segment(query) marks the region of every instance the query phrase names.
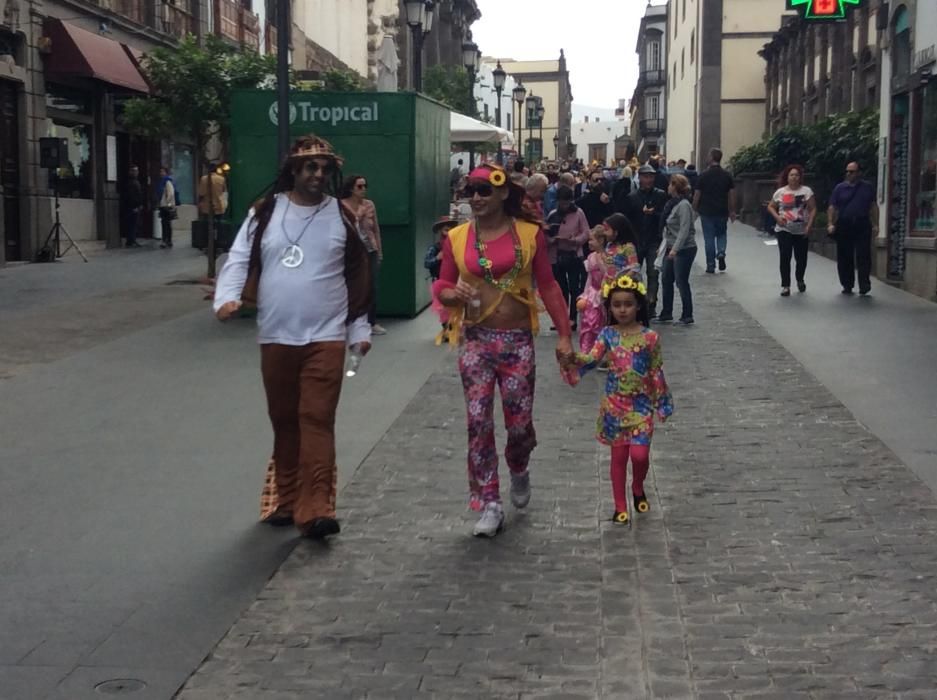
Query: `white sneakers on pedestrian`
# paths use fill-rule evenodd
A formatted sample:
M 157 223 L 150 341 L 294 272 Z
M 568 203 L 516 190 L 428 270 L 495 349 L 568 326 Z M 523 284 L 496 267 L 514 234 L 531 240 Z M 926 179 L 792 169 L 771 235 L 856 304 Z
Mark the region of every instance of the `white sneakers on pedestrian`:
M 489 502 L 485 506 L 480 518 L 474 527 L 473 535 L 477 537 L 494 537 L 503 530 L 504 516 L 503 509 L 500 503 L 494 502 Z
M 371 335 L 383 335 L 387 334 L 387 330 L 379 324 L 374 324 L 371 328 Z
M 511 489 L 510 496 L 512 504 L 519 509 L 523 509 L 528 505 L 531 496 L 530 479 L 529 472 L 526 471 L 522 474 L 511 473 Z

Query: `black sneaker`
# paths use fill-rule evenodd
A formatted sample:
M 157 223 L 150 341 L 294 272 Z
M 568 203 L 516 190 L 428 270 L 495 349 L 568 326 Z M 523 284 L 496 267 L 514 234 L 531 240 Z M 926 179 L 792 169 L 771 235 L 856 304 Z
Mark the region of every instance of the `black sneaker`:
M 850 288 L 843 288 L 841 292 L 841 294 L 846 295 L 853 295 L 853 290 Z
M 790 288 L 784 287 L 786 288 L 782 288 L 782 290 L 780 294 L 780 296 L 785 297 L 789 297 L 791 293 Z
M 706 268 L 705 272 L 708 274 L 715 274 L 715 269 L 713 268 Z
M 689 318 L 680 318 L 678 322 L 681 325 L 693 325 L 695 322 L 693 318 L 691 317 L 687 317 Z
M 661 314 L 656 319 L 658 323 L 669 323 L 674 321 L 672 315 L 666 315 Z
M 636 511 L 640 513 L 646 513 L 650 511 L 650 506 L 645 494 L 639 495 L 633 495 L 634 506 Z
M 797 286 L 798 290 L 800 293 L 804 293 L 806 290 L 806 286 L 805 282 L 801 280 L 797 282 Z
M 861 296 L 865 296 L 870 294 L 871 290 L 871 288 L 860 288 L 859 293 Z
M 323 517 L 314 519 L 310 525 L 305 530 L 302 534 L 306 537 L 314 539 L 323 539 L 328 536 L 340 533 L 340 524 L 333 518 Z
M 725 271 L 726 269 L 725 257 L 726 256 L 722 255 L 717 257 L 718 263 L 718 269 L 721 271 Z

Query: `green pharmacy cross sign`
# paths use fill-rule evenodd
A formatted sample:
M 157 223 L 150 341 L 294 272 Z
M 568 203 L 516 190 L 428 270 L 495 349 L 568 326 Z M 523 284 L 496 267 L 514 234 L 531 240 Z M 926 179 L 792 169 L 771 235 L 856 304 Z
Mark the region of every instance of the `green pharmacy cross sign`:
M 792 10 L 800 10 L 804 19 L 813 21 L 836 20 L 845 19 L 847 5 L 858 5 L 864 0 L 788 0 L 788 8 Z

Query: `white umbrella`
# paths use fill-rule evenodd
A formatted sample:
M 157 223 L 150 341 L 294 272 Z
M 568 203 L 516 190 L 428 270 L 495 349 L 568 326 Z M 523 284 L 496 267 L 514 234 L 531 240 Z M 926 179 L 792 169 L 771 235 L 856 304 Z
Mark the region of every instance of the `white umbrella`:
M 480 121 L 459 113 L 450 112 L 450 143 L 486 143 L 495 144 L 499 143 L 508 148 L 513 147 L 514 143 L 513 135 L 507 130 Z

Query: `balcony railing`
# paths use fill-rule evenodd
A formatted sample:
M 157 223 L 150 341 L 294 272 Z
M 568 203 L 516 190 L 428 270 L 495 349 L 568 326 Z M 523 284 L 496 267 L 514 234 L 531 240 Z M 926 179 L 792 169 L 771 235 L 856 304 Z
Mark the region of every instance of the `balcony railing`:
M 645 119 L 640 121 L 639 125 L 640 131 L 643 135 L 655 135 L 664 134 L 666 126 L 664 119 Z
M 131 21 L 154 29 L 162 33 L 180 38 L 190 33 L 197 33 L 194 17 L 189 10 L 190 0 L 175 0 L 172 4 L 165 2 L 153 0 L 89 0 L 95 5 Z
M 247 10 L 235 0 L 216 0 L 216 21 L 215 32 L 225 38 L 251 48 L 258 50 L 260 38 L 259 25 L 259 16 Z
M 649 70 L 642 72 L 640 77 L 643 85 L 647 87 L 663 85 L 666 83 L 666 70 Z

